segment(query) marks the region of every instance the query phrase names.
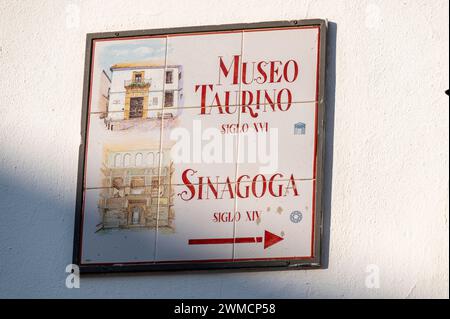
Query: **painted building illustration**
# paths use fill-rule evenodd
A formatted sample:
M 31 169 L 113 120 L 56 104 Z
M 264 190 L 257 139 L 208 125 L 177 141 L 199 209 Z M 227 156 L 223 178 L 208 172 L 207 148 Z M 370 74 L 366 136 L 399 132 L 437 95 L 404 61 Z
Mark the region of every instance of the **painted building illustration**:
M 109 92 L 111 84 L 111 81 L 109 77 L 104 70 L 101 73 L 98 86 L 97 87 L 97 102 L 98 110 L 100 113 L 100 118 L 103 118 L 107 116 L 107 113 L 109 101 Z
M 170 149 L 163 149 L 161 153 L 157 147 L 118 147 L 110 146 L 105 148 L 102 172 L 103 176 L 103 187 L 98 204 L 102 223 L 97 225 L 97 229 L 126 228 L 137 228 L 141 227 L 155 228 L 157 224 L 159 229 L 173 231 L 172 222 L 174 218 L 173 203 L 173 191 L 170 183 L 173 172 L 173 167 L 170 157 Z M 159 161 L 161 157 L 161 167 L 159 176 Z
M 109 92 L 109 97 L 107 115 L 105 118 L 105 124 L 109 130 L 121 130 L 140 123 L 139 122 L 161 118 L 171 118 L 176 116 L 182 106 L 183 97 L 182 82 L 183 75 L 181 65 L 165 65 L 164 61 L 156 62 L 145 62 L 123 63 L 115 64 L 111 66 L 111 86 Z

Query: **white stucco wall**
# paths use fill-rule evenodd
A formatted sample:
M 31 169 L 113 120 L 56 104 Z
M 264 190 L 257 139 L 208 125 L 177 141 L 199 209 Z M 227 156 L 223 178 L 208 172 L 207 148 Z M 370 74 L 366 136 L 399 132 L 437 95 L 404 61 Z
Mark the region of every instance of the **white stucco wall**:
M 297 1 L 277 0 L 215 1 L 169 0 L 99 1 L 31 1 L 0 0 L 0 7 L 0 276 L 0 297 L 266 297 L 310 298 L 321 297 L 393 297 L 398 298 L 449 297 L 449 224 L 449 97 L 443 93 L 449 86 L 449 5 L 447 0 L 344 1 L 326 0 Z M 84 60 L 85 33 L 93 32 L 297 19 L 326 18 L 331 22 L 329 31 L 328 132 L 327 196 L 329 201 L 325 226 L 330 231 L 325 242 L 329 255 L 328 269 L 303 271 L 211 273 L 205 272 L 93 276 L 81 278 L 81 289 L 66 289 L 65 284 L 65 268 L 71 261 Z M 364 283 L 372 264 L 380 271 L 380 288 L 368 289 Z

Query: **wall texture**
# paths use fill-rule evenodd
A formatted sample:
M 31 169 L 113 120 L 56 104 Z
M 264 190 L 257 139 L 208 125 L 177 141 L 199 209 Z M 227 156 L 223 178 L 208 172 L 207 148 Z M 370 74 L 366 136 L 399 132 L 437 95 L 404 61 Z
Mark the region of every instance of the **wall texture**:
M 345 1 L 320 0 L 302 1 L 275 0 L 267 1 L 170 1 L 166 0 L 102 1 L 24 1 L 0 0 L 0 270 L 0 297 L 182 297 L 186 298 L 280 297 L 297 298 L 338 297 L 399 298 L 448 297 L 449 291 L 449 195 L 449 97 L 443 93 L 449 86 L 449 5 L 447 0 Z M 85 34 L 91 32 L 298 19 L 325 18 L 330 21 L 327 88 L 328 110 L 328 141 L 326 233 L 325 248 L 329 251 L 328 268 L 323 270 L 272 272 L 199 272 L 160 274 L 109 275 L 82 277 L 80 290 L 65 288 L 65 268 L 71 261 L 77 168 L 84 58 Z M 379 289 L 366 284 L 366 280 L 379 272 Z

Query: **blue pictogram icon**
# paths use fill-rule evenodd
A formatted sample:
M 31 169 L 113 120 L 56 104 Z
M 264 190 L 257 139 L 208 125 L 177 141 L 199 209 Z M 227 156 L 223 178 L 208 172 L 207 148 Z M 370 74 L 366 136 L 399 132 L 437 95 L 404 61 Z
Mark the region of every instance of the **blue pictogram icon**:
M 294 124 L 294 135 L 305 135 L 306 129 L 306 124 L 301 122 L 297 122 L 299 123 Z
M 299 223 L 302 219 L 302 217 L 303 217 L 301 212 L 299 211 L 294 211 L 290 214 L 290 218 L 291 222 L 295 223 Z

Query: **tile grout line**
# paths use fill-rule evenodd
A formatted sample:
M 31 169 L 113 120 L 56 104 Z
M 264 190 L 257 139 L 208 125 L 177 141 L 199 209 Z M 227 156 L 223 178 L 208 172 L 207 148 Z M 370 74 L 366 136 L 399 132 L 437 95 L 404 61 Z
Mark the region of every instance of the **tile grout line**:
M 83 188 L 84 191 L 91 190 L 112 189 L 121 189 L 126 188 L 126 186 L 120 187 L 119 188 L 110 186 L 112 187 L 87 187 Z M 293 180 L 297 182 L 317 181 L 317 178 L 297 178 Z M 185 184 L 181 183 L 171 183 L 169 184 L 162 184 L 164 185 L 181 186 L 185 186 Z M 281 179 L 277 180 L 274 180 L 274 182 L 287 182 L 291 180 L 289 179 Z M 242 184 L 250 184 L 253 182 L 250 180 L 246 180 L 248 181 L 242 181 L 238 183 Z M 224 181 L 224 182 L 213 183 L 215 184 L 213 185 L 227 185 L 228 183 Z M 236 181 L 231 181 L 230 184 L 237 184 L 238 182 Z M 196 186 L 201 185 L 198 183 L 192 183 L 192 185 Z M 261 183 L 264 181 L 257 181 L 257 183 Z M 266 180 L 267 184 L 270 181 Z
M 85 186 L 84 191 L 94 190 L 111 189 L 118 189 L 118 188 L 114 187 L 86 187 Z M 298 178 L 300 179 L 294 179 L 294 181 L 299 182 L 317 181 L 317 179 L 315 178 L 302 178 L 304 179 Z M 164 184 L 162 185 L 181 186 L 185 186 L 185 184 L 179 183 L 172 183 L 170 184 Z M 284 182 L 291 181 L 288 179 L 283 179 L 279 180 L 274 180 L 274 182 Z M 242 185 L 246 184 L 250 184 L 253 182 L 251 181 L 241 181 L 240 184 Z M 227 185 L 227 182 L 221 182 L 214 184 L 217 185 Z M 237 184 L 236 180 L 229 183 L 235 185 Z M 192 183 L 192 185 L 196 186 L 201 185 L 198 183 Z M 120 188 L 119 189 L 123 189 L 126 187 L 124 185 L 123 187 L 118 187 Z M 262 181 L 258 181 L 257 183 L 262 183 Z M 267 183 L 270 181 L 266 181 Z
M 159 156 L 158 182 L 158 185 L 157 192 L 158 190 L 157 199 L 156 224 L 155 229 L 154 255 L 154 259 L 153 262 L 156 262 L 157 254 L 158 243 L 159 223 L 160 200 L 161 198 L 160 194 L 161 186 L 161 177 L 163 153 L 163 143 L 164 121 L 164 114 L 165 94 L 166 74 L 167 66 L 168 44 L 168 38 L 166 35 L 165 40 L 165 56 L 163 76 L 162 100 L 162 104 L 161 109 L 162 110 L 161 117 L 160 137 Z
M 308 100 L 304 101 L 295 101 L 289 103 L 292 105 L 301 104 L 305 104 L 320 103 L 320 100 Z M 185 106 L 181 107 L 173 107 L 169 108 L 172 110 L 183 109 L 197 109 L 203 107 L 201 106 Z M 142 109 L 147 111 L 152 110 L 152 111 L 157 110 L 163 111 L 165 109 L 163 108 L 159 108 L 155 109 L 152 108 Z M 232 107 L 237 107 L 241 108 L 243 106 L 240 104 L 230 104 L 227 106 Z M 105 112 L 97 111 L 92 111 L 88 114 L 101 114 Z M 108 111 L 108 113 L 122 113 L 125 111 Z M 250 103 L 251 104 L 246 104 L 246 106 L 257 106 L 258 104 Z M 208 106 L 208 107 L 215 108 L 219 108 L 219 106 L 217 105 Z M 281 102 L 280 105 L 288 104 L 288 102 Z M 261 106 L 265 106 L 268 104 L 266 103 L 262 104 L 259 104 Z M 161 91 L 158 92 L 162 92 L 162 89 Z
M 237 150 L 236 154 L 235 175 L 235 196 L 234 205 L 233 228 L 233 238 L 232 259 L 234 262 L 235 256 L 235 245 L 234 240 L 236 237 L 236 218 L 235 218 L 238 207 L 237 192 L 237 180 L 239 168 L 239 158 L 240 138 L 240 134 L 238 131 L 237 136 L 237 146 L 236 144 Z M 241 111 L 242 107 L 240 107 L 241 103 L 242 81 L 242 64 L 243 60 L 244 42 L 244 33 L 245 32 L 241 31 L 241 52 L 239 67 L 240 79 L 239 84 L 238 103 L 237 108 L 238 106 L 238 125 L 240 124 L 241 116 Z

